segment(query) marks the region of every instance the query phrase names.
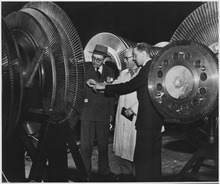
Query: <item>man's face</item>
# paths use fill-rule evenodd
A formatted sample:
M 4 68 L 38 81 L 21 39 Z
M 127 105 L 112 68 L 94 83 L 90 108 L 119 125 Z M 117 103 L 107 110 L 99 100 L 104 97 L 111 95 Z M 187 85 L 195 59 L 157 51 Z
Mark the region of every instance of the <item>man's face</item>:
M 124 61 L 126 65 L 126 68 L 131 69 L 134 67 L 135 63 L 133 60 L 133 58 L 132 51 L 127 51 L 126 53 L 125 51 L 124 57 Z
M 97 68 L 98 67 L 99 67 L 103 64 L 104 60 L 104 56 L 97 54 L 93 54 L 92 57 L 92 61 L 93 67 Z
M 137 50 L 136 46 L 133 50 L 133 54 L 134 58 L 133 59 L 136 63 L 138 66 L 142 66 L 145 60 L 143 53 L 143 50 L 142 52 L 138 50 Z

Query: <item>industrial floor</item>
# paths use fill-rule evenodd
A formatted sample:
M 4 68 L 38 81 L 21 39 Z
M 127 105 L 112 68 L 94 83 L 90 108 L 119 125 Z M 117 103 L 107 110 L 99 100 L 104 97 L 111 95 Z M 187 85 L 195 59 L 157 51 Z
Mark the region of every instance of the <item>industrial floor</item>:
M 185 137 L 181 130 L 176 130 L 170 129 L 163 132 L 162 145 L 162 178 L 163 182 L 178 182 L 176 176 L 186 164 L 189 160 L 194 154 L 196 152 L 197 148 L 190 143 Z M 217 169 L 213 170 L 208 168 L 202 167 L 199 171 L 199 179 L 196 179 L 190 176 L 185 176 L 181 178 L 181 182 L 193 183 L 197 182 L 202 182 L 206 183 L 209 182 L 214 183 L 218 183 L 218 173 Z M 111 172 L 117 175 L 119 171 L 119 162 L 118 157 L 114 155 L 114 153 L 112 149 L 113 131 L 111 131 L 109 139 L 109 161 Z M 92 157 L 92 168 L 93 174 L 90 180 L 92 182 L 97 182 L 101 181 L 97 173 L 98 169 L 97 167 L 98 155 L 97 146 L 94 146 Z M 78 178 L 76 168 L 74 162 L 70 153 L 68 153 L 69 180 L 69 182 L 77 182 Z M 27 158 L 25 162 L 26 172 L 26 177 L 30 173 L 31 161 Z M 214 161 L 210 159 L 206 159 L 204 163 L 209 165 L 214 166 Z M 135 178 L 131 178 L 125 182 L 134 182 Z

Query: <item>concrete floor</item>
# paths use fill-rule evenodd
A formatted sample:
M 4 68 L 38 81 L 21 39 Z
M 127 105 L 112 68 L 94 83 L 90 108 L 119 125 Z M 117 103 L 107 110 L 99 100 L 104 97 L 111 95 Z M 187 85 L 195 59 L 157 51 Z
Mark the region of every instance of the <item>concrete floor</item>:
M 163 182 L 177 182 L 176 176 L 189 160 L 193 155 L 195 153 L 196 149 L 190 142 L 186 140 L 182 132 L 178 130 L 171 130 L 173 129 L 163 132 L 162 145 L 162 168 Z M 196 180 L 189 177 L 183 177 L 181 181 L 186 182 L 192 182 L 194 183 L 198 181 L 206 183 L 209 182 L 218 183 L 218 171 L 210 169 L 204 168 L 202 167 L 199 171 L 200 176 L 200 180 Z M 111 172 L 117 175 L 119 171 L 119 162 L 118 157 L 114 155 L 112 148 L 112 144 L 113 132 L 112 132 L 109 138 L 109 161 Z M 94 146 L 92 157 L 92 168 L 93 176 L 90 182 L 95 182 L 100 181 L 97 174 L 98 168 L 97 163 L 98 159 L 98 155 L 97 146 Z M 74 182 L 78 180 L 77 175 L 76 167 L 70 153 L 68 153 L 69 180 L 69 181 Z M 31 160 L 26 160 L 25 164 L 26 168 L 26 176 L 28 176 L 30 170 L 31 164 Z M 205 162 L 210 165 L 214 165 L 214 161 L 210 159 L 206 159 Z

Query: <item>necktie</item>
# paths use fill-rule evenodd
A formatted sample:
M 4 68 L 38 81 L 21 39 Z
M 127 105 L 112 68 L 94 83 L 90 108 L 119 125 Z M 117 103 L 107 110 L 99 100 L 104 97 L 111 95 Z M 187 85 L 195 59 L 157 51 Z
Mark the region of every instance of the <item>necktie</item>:
M 99 70 L 99 66 L 98 68 L 97 66 L 96 71 L 98 78 L 101 78 L 101 74 Z
M 130 72 L 132 78 L 133 76 L 138 70 L 138 68 L 135 68 L 133 71 L 132 69 L 128 72 Z
M 133 77 L 134 73 L 134 71 L 132 70 L 130 70 L 131 77 Z

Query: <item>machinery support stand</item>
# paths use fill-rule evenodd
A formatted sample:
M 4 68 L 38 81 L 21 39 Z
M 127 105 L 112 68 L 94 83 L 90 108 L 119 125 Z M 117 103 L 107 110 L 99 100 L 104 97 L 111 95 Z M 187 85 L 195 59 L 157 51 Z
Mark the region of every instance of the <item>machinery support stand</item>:
M 60 116 L 56 116 L 55 120 L 52 115 L 49 120 L 44 122 L 42 125 L 39 137 L 39 141 L 33 158 L 33 162 L 31 168 L 28 180 L 31 181 L 39 182 L 43 180 L 57 182 L 68 182 L 68 170 L 67 149 L 67 143 L 69 148 L 77 169 L 80 181 L 87 181 L 87 173 L 80 154 L 78 147 L 76 143 L 75 138 L 68 121 Z M 48 168 L 45 176 L 46 167 L 48 162 Z
M 218 133 L 216 130 L 218 126 L 218 109 L 216 108 L 213 112 L 208 118 L 209 122 L 208 123 L 209 126 L 208 141 L 201 141 L 201 142 L 197 151 L 182 169 L 178 174 L 175 179 L 176 181 L 180 181 L 185 175 L 189 178 L 193 178 L 197 180 L 208 181 L 218 181 L 218 138 L 217 140 Z M 199 175 L 199 171 L 201 167 L 212 169 L 216 172 L 216 178 L 215 176 L 209 177 L 203 177 Z M 205 159 L 210 159 L 214 161 L 214 165 L 212 165 L 204 163 Z M 191 172 L 188 171 L 192 170 L 191 171 Z
M 205 177 L 199 176 L 199 171 L 201 167 L 204 167 L 216 170 L 216 174 L 217 173 L 218 167 L 218 155 L 217 151 L 216 146 L 213 145 L 203 144 L 196 152 L 192 157 L 182 169 L 178 174 L 175 179 L 176 181 L 180 181 L 184 176 L 187 176 L 187 178 L 192 178 L 198 180 L 202 180 L 217 181 L 217 178 Z M 206 164 L 203 162 L 207 159 L 211 159 L 214 160 L 215 166 Z M 191 173 L 190 171 L 191 169 Z

